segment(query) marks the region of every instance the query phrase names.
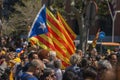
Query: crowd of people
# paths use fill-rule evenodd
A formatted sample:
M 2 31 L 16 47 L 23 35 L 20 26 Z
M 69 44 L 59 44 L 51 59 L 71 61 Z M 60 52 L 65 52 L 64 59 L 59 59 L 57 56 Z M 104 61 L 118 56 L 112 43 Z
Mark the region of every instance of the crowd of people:
M 30 44 L 24 39 L 19 39 L 15 40 L 14 38 L 3 37 L 5 38 L 1 38 L 0 49 L 0 80 L 120 80 L 120 50 L 119 48 L 115 48 L 114 51 L 110 51 L 103 54 L 99 54 L 95 48 L 93 48 L 86 53 L 82 53 L 84 52 L 81 50 L 76 49 L 75 53 L 72 55 L 71 56 L 69 60 L 71 64 L 64 69 L 62 67 L 62 62 L 61 60 L 57 58 L 57 54 L 56 52 L 51 50 L 51 51 L 43 49 L 37 46 L 30 46 Z

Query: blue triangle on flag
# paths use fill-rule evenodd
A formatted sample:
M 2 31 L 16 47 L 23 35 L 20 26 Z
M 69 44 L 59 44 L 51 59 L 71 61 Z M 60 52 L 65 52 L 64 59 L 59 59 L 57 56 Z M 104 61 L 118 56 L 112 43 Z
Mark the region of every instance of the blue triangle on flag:
M 30 31 L 28 36 L 29 38 L 35 36 L 42 34 L 44 34 L 48 32 L 48 30 L 46 24 L 46 9 L 45 5 L 43 5 L 36 17 L 32 25 L 32 27 Z

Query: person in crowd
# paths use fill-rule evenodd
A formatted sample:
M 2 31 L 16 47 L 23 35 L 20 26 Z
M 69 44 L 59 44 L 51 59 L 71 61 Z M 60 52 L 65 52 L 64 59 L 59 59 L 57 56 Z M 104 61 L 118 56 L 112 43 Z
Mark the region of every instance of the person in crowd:
M 117 63 L 117 55 L 115 53 L 111 53 L 108 57 L 108 59 L 113 67 L 116 67 Z
M 3 36 L 1 39 L 1 47 L 6 47 L 7 43 L 5 38 Z
M 80 57 L 84 57 L 82 50 L 77 49 L 75 53 L 79 55 Z
M 21 63 L 19 63 L 14 66 L 14 71 L 13 69 L 14 75 L 14 80 L 20 80 L 20 77 L 23 73 L 23 69 L 28 62 L 28 58 L 26 54 L 22 54 L 20 55 Z
M 36 51 L 31 51 L 28 55 L 28 64 L 27 62 L 23 69 L 23 72 L 27 71 L 28 68 L 30 63 L 33 59 L 38 59 L 38 55 Z
M 49 62 L 46 63 L 46 67 L 48 67 L 54 69 L 55 68 L 54 65 L 54 61 L 57 60 L 56 53 L 55 51 L 49 51 Z
M 3 56 L 7 53 L 8 49 L 5 47 L 3 47 L 1 51 L 1 52 Z
M 119 48 L 115 48 L 114 51 L 115 54 L 119 54 Z
M 81 57 L 76 54 L 74 54 L 70 57 L 70 61 L 71 65 L 66 68 L 66 71 L 70 69 L 76 69 L 74 67 L 78 68 L 78 63 L 80 63 L 81 59 Z
M 49 62 L 49 58 L 50 54 L 49 55 L 49 50 L 44 49 L 40 49 L 40 51 L 39 49 L 37 53 L 39 57 L 44 63 Z
M 97 76 L 97 72 L 94 68 L 90 67 L 86 68 L 83 72 L 83 76 L 84 80 L 96 80 Z
M 1 51 L 3 50 L 0 50 L 0 80 L 8 78 L 7 77 L 6 72 L 5 72 L 7 68 L 7 63 L 5 58 L 5 54 L 4 56 L 2 52 Z
M 21 62 L 20 58 L 18 57 L 16 52 L 10 52 L 8 55 L 8 66 L 10 69 L 10 73 L 9 78 L 10 80 L 14 80 L 14 75 L 13 77 L 14 73 L 13 71 L 14 69 L 14 65 Z
M 41 75 L 41 80 L 59 80 L 57 79 L 56 78 L 56 77 L 54 69 L 50 68 L 45 68 L 42 76 Z
M 82 58 L 81 62 L 80 62 L 79 66 L 81 69 L 82 70 L 83 70 L 89 67 L 90 64 L 88 60 L 86 59 L 88 58 Z
M 102 60 L 98 62 L 98 77 L 97 75 L 98 80 L 115 80 L 115 74 L 113 68 L 111 64 L 108 60 Z M 108 76 L 110 77 L 107 77 Z
M 24 46 L 28 46 L 28 43 L 26 39 L 25 38 L 21 38 L 20 41 L 21 44 L 19 45 Z
M 20 80 L 20 78 L 24 71 L 25 72 L 26 72 L 30 64 L 30 62 L 34 59 L 38 59 L 38 57 L 37 52 L 33 51 L 31 51 L 28 55 L 24 53 L 20 55 L 21 63 L 16 64 L 13 69 L 14 75 L 15 80 Z
M 80 66 L 79 68 L 78 65 L 80 63 L 81 59 L 81 57 L 76 54 L 73 54 L 70 58 L 70 63 L 72 64 L 65 69 L 65 73 L 68 71 L 73 71 L 76 75 L 77 76 L 80 78 L 81 78 Z
M 97 50 L 98 49 L 94 48 L 90 51 L 90 56 L 92 57 L 96 57 L 98 55 Z
M 31 61 L 28 68 L 26 72 L 24 72 L 21 76 L 21 80 L 38 80 L 38 76 L 39 77 L 43 74 L 44 66 L 43 62 L 42 61 L 38 59 L 35 59 Z M 37 76 L 37 77 L 36 78 L 36 76 Z
M 62 65 L 61 60 L 58 59 L 54 61 L 54 65 L 55 69 L 54 67 L 56 78 L 56 80 L 62 80 L 62 76 L 63 76 L 61 68 Z
M 76 76 L 76 75 L 73 71 L 69 70 L 67 71 L 63 74 L 63 79 L 61 80 L 80 80 L 78 76 Z

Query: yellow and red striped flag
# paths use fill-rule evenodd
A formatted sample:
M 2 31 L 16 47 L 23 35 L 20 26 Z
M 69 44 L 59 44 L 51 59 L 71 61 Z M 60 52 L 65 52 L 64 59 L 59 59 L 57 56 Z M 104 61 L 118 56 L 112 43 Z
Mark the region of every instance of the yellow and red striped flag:
M 57 14 L 57 19 L 60 20 L 58 21 L 62 23 L 65 29 L 69 35 L 72 40 L 74 40 L 76 37 L 77 36 L 70 27 L 65 20 L 58 11 Z
M 94 39 L 93 38 L 92 47 L 95 48 L 96 47 L 97 41 L 99 37 L 100 29 L 98 29 L 98 30 Z
M 61 59 L 62 62 L 64 67 L 68 66 L 69 64 L 69 60 L 70 56 L 74 53 L 74 49 L 75 47 L 72 40 L 65 29 L 62 23 L 58 21 L 54 15 L 45 7 L 45 4 L 41 9 L 36 18 L 33 24 L 28 37 L 38 45 L 42 48 L 44 49 L 53 50 L 57 52 L 57 56 L 60 60 Z
M 59 29 L 65 37 L 67 39 L 68 43 L 65 44 L 67 44 L 66 48 L 69 52 L 69 54 L 73 54 L 74 53 L 76 48 L 75 47 L 74 43 L 73 42 L 74 39 L 75 41 L 76 35 L 72 30 L 68 24 L 66 22 L 59 12 L 57 12 L 57 18 L 59 22 L 60 25 L 61 23 L 60 29 Z M 69 57 L 69 56 L 68 55 L 68 57 Z

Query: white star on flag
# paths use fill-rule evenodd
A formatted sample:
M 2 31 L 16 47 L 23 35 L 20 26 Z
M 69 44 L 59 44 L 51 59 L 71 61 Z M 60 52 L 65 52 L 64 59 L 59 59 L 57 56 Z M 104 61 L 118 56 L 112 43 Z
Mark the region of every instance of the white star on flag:
M 43 31 L 47 28 L 46 27 L 45 23 L 41 23 L 40 21 L 40 24 L 39 29 L 40 27 Z

